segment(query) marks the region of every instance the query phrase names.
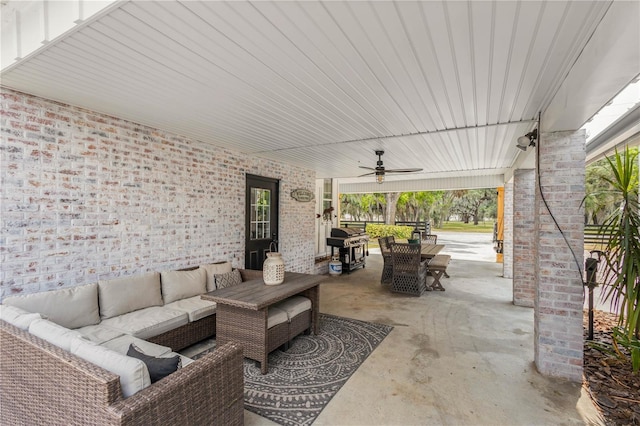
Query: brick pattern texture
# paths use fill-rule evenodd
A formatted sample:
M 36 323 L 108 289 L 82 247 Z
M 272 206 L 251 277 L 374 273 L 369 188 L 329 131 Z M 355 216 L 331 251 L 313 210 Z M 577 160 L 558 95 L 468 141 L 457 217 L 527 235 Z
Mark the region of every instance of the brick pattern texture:
M 504 207 L 503 222 L 504 226 L 503 237 L 503 278 L 513 278 L 513 269 L 514 265 L 513 258 L 513 212 L 514 208 L 513 201 L 513 178 L 504 184 Z
M 582 381 L 583 351 L 583 285 L 582 281 L 584 233 L 584 210 L 581 204 L 585 191 L 585 131 L 581 130 L 576 132 L 543 133 L 537 148 L 539 152 L 538 167 L 543 194 L 538 187 L 535 196 L 537 256 L 536 279 L 538 283 L 534 309 L 535 361 L 538 370 L 545 375 L 560 377 L 577 382 Z M 549 212 L 553 215 L 564 235 L 560 233 Z M 543 201 L 542 194 L 549 207 Z
M 536 176 L 534 169 L 521 169 L 514 172 L 513 187 L 513 241 L 513 303 L 518 306 L 533 307 L 536 289 L 535 263 L 535 240 L 534 215 Z
M 245 195 L 245 173 L 280 179 L 280 248 L 288 271 L 312 273 L 314 269 L 314 203 L 297 202 L 288 195 L 295 188 L 314 189 L 316 173 L 292 165 L 251 157 L 232 150 L 219 148 L 192 139 L 87 110 L 16 92 L 2 88 L 0 109 L 2 134 L 0 149 L 1 208 L 0 298 L 9 294 L 39 292 L 54 288 L 80 285 L 120 276 L 179 268 L 228 259 L 236 267 L 244 267 Z

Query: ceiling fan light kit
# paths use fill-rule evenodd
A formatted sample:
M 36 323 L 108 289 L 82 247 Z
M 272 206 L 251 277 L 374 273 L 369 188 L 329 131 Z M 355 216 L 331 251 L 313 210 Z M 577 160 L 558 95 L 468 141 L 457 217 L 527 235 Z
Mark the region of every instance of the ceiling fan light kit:
M 375 175 L 377 184 L 382 184 L 384 181 L 386 173 L 407 173 L 418 172 L 424 170 L 421 168 L 397 169 L 385 169 L 381 157 L 384 153 L 384 150 L 376 150 L 375 153 L 378 157 L 377 166 L 374 168 L 363 166 L 358 167 L 365 169 L 372 170 L 372 172 L 361 175 L 359 177 L 367 176 L 371 175 Z

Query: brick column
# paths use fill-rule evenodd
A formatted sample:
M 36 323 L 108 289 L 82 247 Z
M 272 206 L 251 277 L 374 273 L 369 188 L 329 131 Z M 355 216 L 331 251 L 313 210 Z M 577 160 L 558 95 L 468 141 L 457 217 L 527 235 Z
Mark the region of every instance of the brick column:
M 542 191 L 536 185 L 535 210 L 535 227 L 537 248 L 536 271 L 537 288 L 534 314 L 535 362 L 538 369 L 542 374 L 569 379 L 578 382 L 582 381 L 583 353 L 583 285 L 582 281 L 584 233 L 584 210 L 581 205 L 585 189 L 585 130 L 567 132 L 543 133 L 537 147 L 539 156 L 537 165 Z
M 513 278 L 513 199 L 513 177 L 504 186 L 504 215 L 503 222 L 504 226 L 503 245 L 503 278 Z
M 536 263 L 535 248 L 535 199 L 536 175 L 534 169 L 520 169 L 514 171 L 513 184 L 513 276 L 513 304 L 520 306 L 533 307 L 536 289 L 536 282 L 535 269 Z

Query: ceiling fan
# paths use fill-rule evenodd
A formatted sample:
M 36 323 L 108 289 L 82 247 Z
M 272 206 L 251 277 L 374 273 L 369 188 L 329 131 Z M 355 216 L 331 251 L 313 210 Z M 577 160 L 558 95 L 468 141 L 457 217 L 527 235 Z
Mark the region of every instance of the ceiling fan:
M 381 157 L 384 153 L 384 150 L 376 150 L 375 153 L 378 157 L 377 166 L 374 168 L 363 166 L 358 167 L 365 169 L 372 170 L 372 172 L 361 175 L 359 177 L 372 175 L 376 175 L 376 182 L 380 184 L 383 183 L 384 179 L 386 173 L 407 173 L 418 172 L 424 170 L 421 168 L 395 169 L 385 169 Z

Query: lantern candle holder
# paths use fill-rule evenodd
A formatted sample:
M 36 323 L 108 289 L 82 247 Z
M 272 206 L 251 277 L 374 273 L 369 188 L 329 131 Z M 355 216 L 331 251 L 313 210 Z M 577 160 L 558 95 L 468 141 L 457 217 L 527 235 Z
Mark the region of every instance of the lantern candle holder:
M 276 285 L 280 284 L 284 282 L 285 268 L 284 261 L 282 257 L 281 253 L 271 251 L 265 255 L 267 255 L 267 259 L 263 262 L 263 280 L 265 285 Z M 273 246 L 273 244 L 269 247 Z

